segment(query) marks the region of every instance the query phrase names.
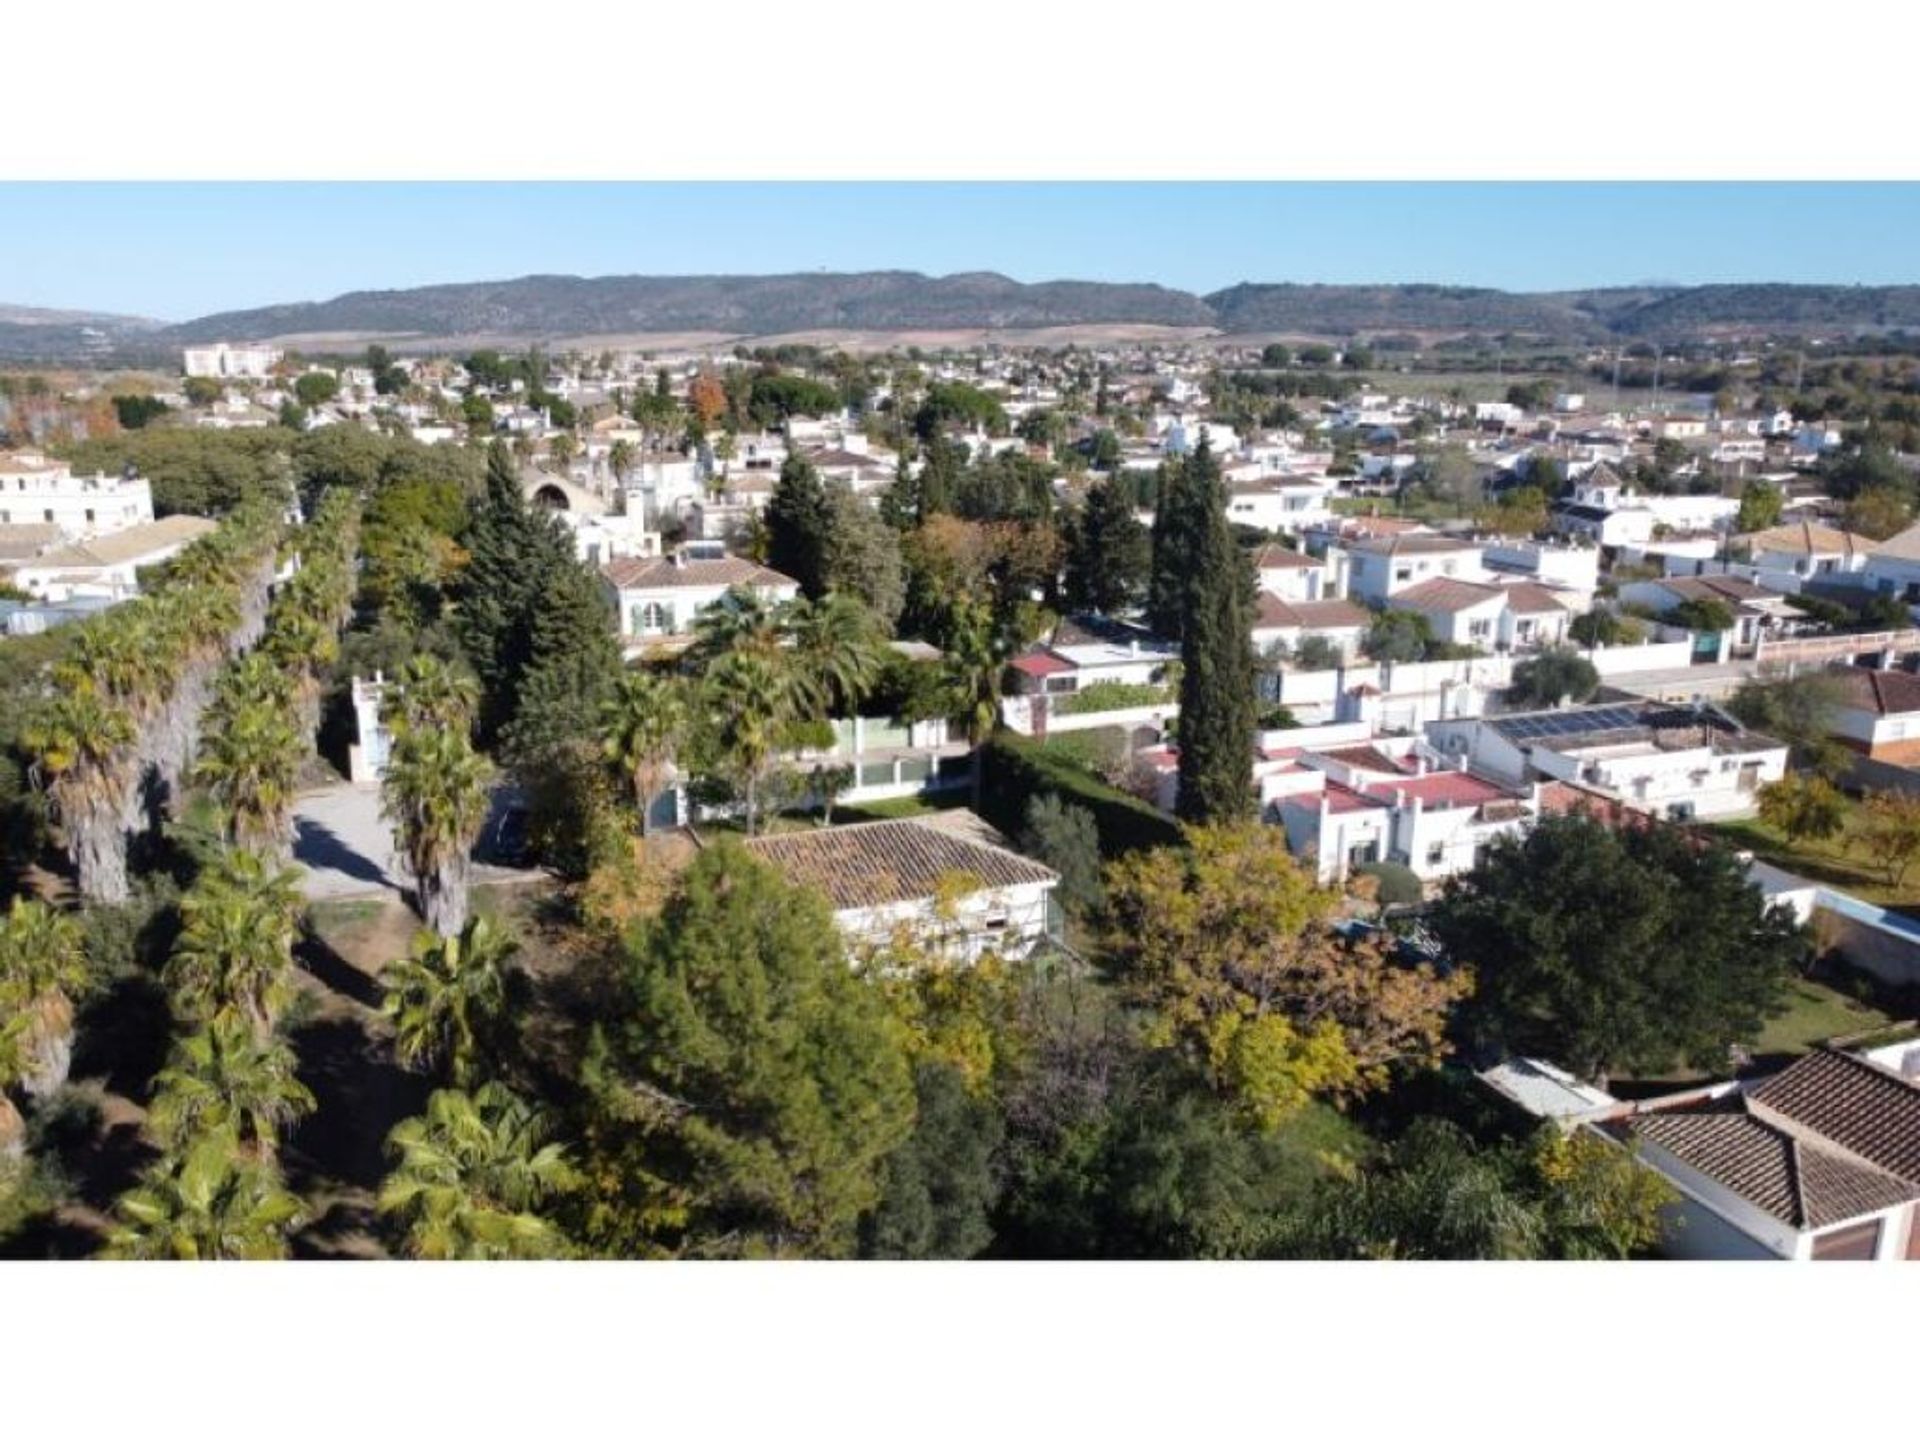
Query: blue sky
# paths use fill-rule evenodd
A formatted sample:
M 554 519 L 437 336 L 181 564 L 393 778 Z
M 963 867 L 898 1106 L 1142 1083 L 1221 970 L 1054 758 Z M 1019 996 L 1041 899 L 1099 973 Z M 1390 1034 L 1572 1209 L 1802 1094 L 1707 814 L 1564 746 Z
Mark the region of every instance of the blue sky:
M 1425 281 L 1530 290 L 1614 284 L 1764 280 L 1876 284 L 1920 281 L 1911 238 L 1920 231 L 1920 184 L 1656 183 L 881 183 L 152 183 L 0 184 L 0 303 L 106 310 L 176 320 L 225 309 L 330 297 L 343 291 L 548 273 L 766 273 L 823 269 L 996 270 L 1025 281 L 1061 278 L 1148 281 L 1204 292 L 1245 280 L 1314 282 Z

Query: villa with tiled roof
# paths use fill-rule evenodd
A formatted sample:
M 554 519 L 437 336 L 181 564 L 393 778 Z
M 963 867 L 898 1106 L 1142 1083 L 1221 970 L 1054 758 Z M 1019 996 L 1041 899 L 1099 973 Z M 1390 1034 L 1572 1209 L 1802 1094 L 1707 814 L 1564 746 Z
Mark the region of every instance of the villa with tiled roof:
M 1008 958 L 1023 958 L 1057 930 L 1050 898 L 1058 873 L 1005 847 L 967 811 L 929 818 L 873 821 L 760 836 L 746 841 L 747 850 L 779 869 L 791 882 L 816 888 L 826 895 L 844 935 L 856 949 L 883 947 L 902 932 L 952 959 L 972 961 L 991 951 Z
M 1679 1195 L 1667 1215 L 1666 1250 L 1681 1258 L 1898 1259 L 1920 1257 L 1920 1086 L 1870 1057 L 1821 1048 L 1758 1082 L 1725 1085 L 1645 1103 L 1601 1123 L 1602 1131 L 1634 1144 L 1637 1157 L 1665 1177 Z
M 793 599 L 800 591 L 796 580 L 743 557 L 694 558 L 684 548 L 669 556 L 620 558 L 600 567 L 601 582 L 618 617 L 618 632 L 627 650 L 636 651 L 685 645 L 698 615 L 736 589 L 744 590 L 770 605 Z

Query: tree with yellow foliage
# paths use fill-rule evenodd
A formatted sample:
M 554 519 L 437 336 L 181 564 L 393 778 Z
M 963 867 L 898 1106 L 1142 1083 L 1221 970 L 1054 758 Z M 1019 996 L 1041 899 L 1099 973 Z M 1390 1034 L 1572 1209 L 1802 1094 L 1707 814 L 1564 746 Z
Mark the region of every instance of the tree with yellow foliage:
M 1286 850 L 1284 834 L 1271 826 L 1235 825 L 1188 828 L 1188 845 L 1137 852 L 1110 865 L 1102 953 L 1128 999 L 1149 1011 L 1152 1041 L 1180 1049 L 1257 1124 L 1271 1128 L 1316 1096 L 1339 1098 L 1384 1088 L 1395 1065 L 1432 1066 L 1449 1052 L 1444 1033 L 1448 1011 L 1473 988 L 1470 972 L 1399 963 L 1385 939 L 1345 937 L 1331 927 L 1339 892 L 1322 888 Z

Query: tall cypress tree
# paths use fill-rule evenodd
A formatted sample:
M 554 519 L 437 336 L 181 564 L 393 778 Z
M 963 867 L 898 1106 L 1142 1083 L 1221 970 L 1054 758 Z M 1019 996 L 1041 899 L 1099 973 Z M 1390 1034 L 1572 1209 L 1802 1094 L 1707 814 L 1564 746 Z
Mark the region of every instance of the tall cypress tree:
M 832 510 L 820 476 L 811 463 L 795 453 L 786 459 L 766 511 L 769 566 L 795 580 L 808 599 L 818 599 L 827 589 L 827 564 L 833 524 Z
M 1178 817 L 1197 824 L 1245 820 L 1253 809 L 1251 769 L 1257 722 L 1251 630 L 1254 586 L 1248 561 L 1234 542 L 1226 517 L 1226 493 L 1218 464 L 1205 440 L 1183 466 L 1193 541 L 1192 561 L 1182 599 L 1182 667 L 1178 729 Z
M 1186 613 L 1186 589 L 1197 561 L 1195 512 L 1190 462 L 1164 462 L 1158 471 L 1150 547 L 1147 613 L 1148 624 L 1157 635 L 1172 641 L 1182 640 Z

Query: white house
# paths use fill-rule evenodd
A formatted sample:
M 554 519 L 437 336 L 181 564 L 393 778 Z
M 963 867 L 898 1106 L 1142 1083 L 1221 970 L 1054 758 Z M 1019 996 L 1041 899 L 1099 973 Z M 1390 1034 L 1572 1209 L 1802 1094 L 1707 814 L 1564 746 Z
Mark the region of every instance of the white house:
M 971 963 L 990 953 L 1022 960 L 1060 930 L 1051 897 L 1058 873 L 983 837 L 992 832 L 964 810 L 926 819 L 883 820 L 759 836 L 745 841 L 748 851 L 781 871 L 790 882 L 823 891 L 856 958 L 883 949 L 902 936 L 955 962 Z
M 1817 578 L 1833 579 L 1864 574 L 1871 557 L 1881 548 L 1878 543 L 1868 538 L 1806 520 L 1762 530 L 1743 538 L 1753 565 L 1764 574 L 1789 575 L 1801 581 Z
M 46 551 L 13 569 L 13 583 L 36 599 L 57 603 L 74 598 L 128 599 L 139 593 L 139 571 L 172 558 L 193 541 L 217 529 L 215 521 L 196 516 L 174 515 Z
M 1490 650 L 1498 643 L 1501 621 L 1508 604 L 1505 590 L 1499 586 L 1459 579 L 1435 577 L 1396 590 L 1386 602 L 1387 609 L 1413 612 L 1424 617 L 1436 639 Z
M 1629 583 L 1619 588 L 1621 603 L 1649 606 L 1658 615 L 1665 616 L 1688 603 L 1720 603 L 1734 615 L 1734 628 L 1728 633 L 1733 651 L 1749 650 L 1766 631 L 1788 631 L 1805 625 L 1804 617 L 1780 594 L 1733 575 L 1673 576 Z
M 1267 818 L 1285 826 L 1290 849 L 1313 862 L 1320 883 L 1342 883 L 1357 866 L 1380 862 L 1398 863 L 1429 884 L 1472 869 L 1486 847 L 1501 837 L 1520 833 L 1538 814 L 1537 786 L 1506 786 L 1467 772 L 1463 765 L 1440 765 L 1418 741 L 1375 739 L 1365 743 L 1299 754 L 1299 767 L 1309 775 L 1266 804 Z
M 1920 676 L 1902 670 L 1885 670 L 1856 666 L 1839 666 L 1830 672 L 1837 692 L 1829 723 L 1832 734 L 1844 744 L 1876 760 L 1902 766 L 1920 765 Z
M 1580 596 L 1580 609 L 1588 608 L 1599 583 L 1599 549 L 1590 545 L 1496 536 L 1485 541 L 1481 563 L 1493 575 L 1535 581 L 1569 597 Z
M 1343 661 L 1357 656 L 1373 618 L 1369 612 L 1344 600 L 1289 600 L 1262 588 L 1257 595 L 1251 638 L 1256 651 L 1264 652 L 1275 643 L 1282 643 L 1291 651 L 1297 651 L 1302 641 L 1311 636 L 1325 640 Z
M 1920 522 L 1883 541 L 1862 565 L 1861 582 L 1879 594 L 1896 597 L 1909 606 L 1920 603 Z
M 1752 812 L 1760 788 L 1785 774 L 1788 746 L 1744 729 L 1717 710 L 1644 700 L 1501 715 L 1438 719 L 1425 724 L 1426 739 L 1440 755 L 1465 762 L 1473 772 L 1512 786 L 1540 778 L 1564 780 L 1594 790 L 1633 809 L 1668 818 L 1722 817 Z
M 1227 486 L 1227 513 L 1230 521 L 1274 533 L 1297 534 L 1307 526 L 1325 523 L 1332 515 L 1329 501 L 1336 489 L 1335 483 L 1323 477 L 1289 476 L 1269 476 Z
M 625 509 L 630 513 L 643 513 L 653 525 L 677 517 L 707 494 L 707 472 L 698 456 L 682 455 L 676 452 L 640 452 L 632 467 L 619 481 Z
M 738 587 L 771 604 L 792 600 L 799 594 L 797 581 L 742 557 L 693 558 L 684 546 L 668 557 L 618 559 L 600 567 L 601 582 L 618 614 L 618 632 L 629 651 L 684 646 L 698 616 Z
M 1651 542 L 1656 531 L 1707 531 L 1729 529 L 1738 513 L 1739 500 L 1719 495 L 1645 495 L 1630 488 L 1607 464 L 1598 464 L 1576 482 L 1572 497 L 1552 502 L 1553 527 L 1563 535 L 1582 536 L 1606 548 Z
M 1318 557 L 1278 544 L 1266 544 L 1254 553 L 1253 562 L 1259 589 L 1286 601 L 1315 601 L 1335 596 L 1337 592 L 1330 567 L 1325 557 Z
M 1395 534 L 1347 542 L 1341 547 L 1346 553 L 1346 590 L 1350 597 L 1373 606 L 1383 606 L 1398 593 L 1433 579 L 1480 581 L 1486 578 L 1479 541 L 1434 534 Z
M 153 522 L 155 518 L 150 483 L 139 476 L 75 476 L 68 464 L 34 452 L 0 452 L 0 530 L 16 526 L 54 526 L 66 540 L 90 538 Z

